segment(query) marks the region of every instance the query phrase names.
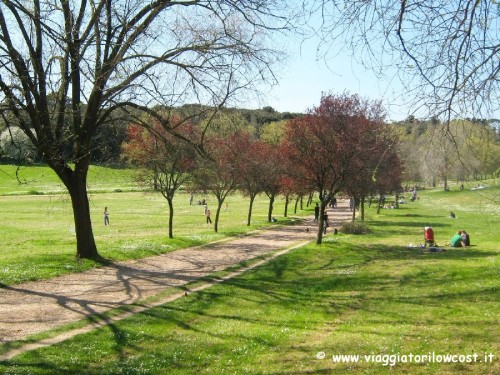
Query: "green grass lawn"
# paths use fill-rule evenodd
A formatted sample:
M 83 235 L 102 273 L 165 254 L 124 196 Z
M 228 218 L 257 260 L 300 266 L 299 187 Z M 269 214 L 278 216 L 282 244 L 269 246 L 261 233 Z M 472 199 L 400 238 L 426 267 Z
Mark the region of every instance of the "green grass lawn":
M 64 186 L 57 176 L 54 171 L 47 166 L 40 165 L 36 166 L 23 166 L 19 168 L 13 165 L 0 164 L 0 195 L 15 195 L 28 194 L 37 195 L 59 193 L 67 191 Z M 132 169 L 109 168 L 95 166 L 91 166 L 89 171 L 88 180 L 88 188 L 90 192 L 96 192 L 131 191 L 138 190 L 134 178 L 134 173 Z
M 218 234 L 214 232 L 213 225 L 206 225 L 203 206 L 189 204 L 189 198 L 187 192 L 179 192 L 175 198 L 174 239 L 168 239 L 168 203 L 159 193 L 131 191 L 134 183 L 132 171 L 92 167 L 89 178 L 91 212 L 94 234 L 100 255 L 110 260 L 122 260 L 142 258 L 208 242 L 247 232 L 270 225 L 267 221 L 268 198 L 260 195 L 254 203 L 252 224 L 249 228 L 246 223 L 249 200 L 239 194 L 231 195 L 227 198 L 228 210 L 221 212 Z M 62 192 L 54 194 L 57 189 L 57 180 L 47 167 L 28 167 L 20 171 L 31 183 L 19 185 L 4 173 L 0 181 L 0 191 L 7 195 L 0 195 L 0 283 L 10 285 L 84 270 L 101 265 L 89 260 L 76 261 L 76 247 L 73 217 L 69 195 Z M 284 201 L 279 198 L 275 204 L 275 216 L 280 219 L 277 224 L 287 223 L 291 221 L 283 218 Z M 195 201 L 206 197 L 215 219 L 216 198 L 209 195 L 195 195 Z M 103 226 L 103 211 L 105 206 L 109 209 L 111 226 Z M 15 167 L 2 165 L 0 169 L 9 174 L 15 173 Z M 300 215 L 311 213 L 313 208 L 296 213 Z M 289 213 L 293 213 L 293 207 L 289 206 Z M 37 194 L 27 194 L 35 190 Z
M 0 365 L 0 372 L 13 374 L 313 374 L 347 373 L 374 374 L 396 373 L 401 374 L 500 374 L 498 284 L 499 206 L 493 202 L 499 190 L 493 186 L 480 194 L 470 191 L 458 192 L 423 191 L 418 201 L 404 205 L 398 210 L 383 210 L 377 216 L 374 207 L 367 210 L 367 222 L 374 232 L 369 235 L 328 235 L 321 246 L 312 244 L 279 257 L 236 278 L 97 330 L 44 349 L 28 352 Z M 457 229 L 466 229 L 471 235 L 473 246 L 465 250 L 446 247 L 442 253 L 431 253 L 407 245 L 423 243 L 423 228 L 426 224 L 434 227 L 438 244 L 443 246 Z M 117 234 L 102 242 L 113 249 L 120 242 L 118 229 Z M 117 224 L 128 216 L 115 213 Z M 448 219 L 449 210 L 456 212 L 457 219 Z M 454 363 L 443 363 L 445 355 L 450 355 Z M 358 362 L 355 357 L 341 359 L 338 355 L 358 355 Z M 123 238 L 135 241 L 129 231 Z M 98 207 L 109 201 L 110 197 L 99 202 Z M 141 207 L 141 211 L 150 212 L 151 208 Z M 127 199 L 131 210 L 135 202 Z

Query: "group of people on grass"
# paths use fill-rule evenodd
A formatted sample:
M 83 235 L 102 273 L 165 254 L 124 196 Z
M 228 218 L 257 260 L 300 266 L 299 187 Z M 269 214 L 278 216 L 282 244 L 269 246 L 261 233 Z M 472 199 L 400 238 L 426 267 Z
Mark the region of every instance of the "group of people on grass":
M 464 247 L 470 246 L 470 237 L 468 233 L 464 230 L 459 230 L 450 240 L 450 246 L 455 247 L 461 247 L 466 248 Z
M 470 246 L 470 237 L 468 233 L 464 230 L 460 230 L 455 234 L 453 235 L 449 242 L 449 246 L 454 247 L 462 247 L 464 248 Z M 436 246 L 436 241 L 435 243 L 433 228 L 431 227 L 424 227 L 424 235 L 425 245 Z

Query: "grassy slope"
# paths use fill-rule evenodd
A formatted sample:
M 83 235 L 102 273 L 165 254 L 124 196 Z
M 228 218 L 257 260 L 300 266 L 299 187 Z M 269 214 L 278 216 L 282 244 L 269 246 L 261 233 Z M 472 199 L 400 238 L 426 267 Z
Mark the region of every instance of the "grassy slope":
M 44 374 L 82 373 L 173 374 L 271 374 L 342 373 L 385 374 L 390 370 L 381 363 L 367 363 L 362 357 L 359 363 L 334 363 L 331 355 L 342 354 L 376 355 L 445 354 L 478 355 L 476 363 L 396 363 L 395 373 L 422 374 L 454 374 L 458 373 L 485 374 L 499 373 L 498 300 L 498 207 L 475 193 L 429 191 L 422 194 L 419 201 L 404 206 L 399 210 L 383 210 L 378 217 L 373 208 L 367 213 L 374 233 L 366 236 L 327 236 L 322 246 L 311 245 L 294 251 L 240 277 L 166 305 L 152 309 L 116 324 L 45 349 L 27 353 L 1 365 L 0 372 Z M 433 225 L 438 243 L 443 245 L 457 228 L 466 228 L 471 235 L 474 246 L 466 250 L 447 248 L 445 252 L 430 254 L 416 248 L 407 248 L 406 244 L 422 242 L 423 225 Z M 484 353 L 494 353 L 493 363 L 484 362 Z M 447 219 L 450 209 L 455 211 L 457 219 Z M 324 352 L 327 358 L 317 359 L 317 352 Z M 498 194 L 498 189 L 490 189 L 489 194 Z
M 16 173 L 17 167 L 12 165 L 0 165 L 0 195 L 42 194 L 59 193 L 66 191 L 64 186 L 59 179 L 53 170 L 46 166 L 37 166 L 21 167 L 18 171 L 16 179 Z M 96 166 L 91 166 L 89 171 L 88 180 L 88 187 L 91 192 L 95 191 L 136 190 L 136 186 L 133 180 L 133 171 L 128 169 L 115 169 Z

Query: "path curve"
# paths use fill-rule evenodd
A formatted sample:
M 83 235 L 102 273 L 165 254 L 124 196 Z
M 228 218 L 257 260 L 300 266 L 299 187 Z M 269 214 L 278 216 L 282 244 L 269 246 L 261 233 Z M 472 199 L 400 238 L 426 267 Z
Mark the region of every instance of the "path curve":
M 213 243 L 203 246 L 178 250 L 170 253 L 138 260 L 119 262 L 100 268 L 93 269 L 85 272 L 66 275 L 47 280 L 25 283 L 0 289 L 0 344 L 23 339 L 31 335 L 42 332 L 116 308 L 139 302 L 149 297 L 156 295 L 170 287 L 178 287 L 241 262 L 281 249 L 286 251 L 315 239 L 317 228 L 310 216 L 299 224 L 291 226 L 278 226 L 257 231 L 244 237 Z M 330 221 L 330 228 L 339 226 L 341 222 L 347 220 L 351 214 L 345 201 L 340 201 L 337 208 L 328 210 Z M 0 361 L 10 358 L 18 352 L 0 355 Z M 168 300 L 179 298 L 181 294 L 172 296 Z M 234 272 L 230 277 L 242 272 Z

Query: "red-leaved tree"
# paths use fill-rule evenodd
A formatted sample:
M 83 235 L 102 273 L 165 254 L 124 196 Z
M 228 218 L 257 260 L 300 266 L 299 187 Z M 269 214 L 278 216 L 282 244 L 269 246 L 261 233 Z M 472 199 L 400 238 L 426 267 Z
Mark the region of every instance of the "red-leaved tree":
M 173 238 L 173 220 L 174 210 L 173 201 L 176 191 L 191 178 L 191 174 L 196 166 L 197 155 L 196 150 L 192 143 L 182 140 L 168 132 L 159 124 L 154 122 L 147 129 L 136 124 L 131 124 L 127 130 L 127 141 L 122 146 L 123 156 L 131 162 L 140 168 L 139 181 L 144 184 L 159 190 L 168 203 L 169 209 L 169 217 L 168 224 L 169 238 Z M 178 122 L 175 130 L 186 139 L 195 139 L 196 128 L 188 123 L 180 121 L 180 119 L 172 119 L 171 121 Z
M 383 118 L 383 112 L 380 103 L 367 101 L 356 95 L 351 95 L 344 93 L 340 95 L 329 95 L 322 97 L 320 105 L 314 108 L 304 117 L 291 120 L 287 125 L 285 135 L 284 145 L 288 159 L 295 166 L 294 177 L 303 181 L 302 185 L 315 187 L 319 194 L 320 202 L 320 212 L 324 212 L 329 201 L 336 194 L 345 186 L 348 179 L 357 172 L 354 168 L 356 159 L 366 145 L 363 138 L 371 131 L 370 123 L 375 122 L 381 122 Z M 321 245 L 324 226 L 323 215 L 320 214 L 317 238 L 317 243 Z
M 238 136 L 237 144 L 238 156 L 236 163 L 238 174 L 239 187 L 244 195 L 249 197 L 249 206 L 247 218 L 247 226 L 251 225 L 252 212 L 254 200 L 259 193 L 263 192 L 265 179 L 262 172 L 262 166 L 264 161 L 267 157 L 268 147 L 263 141 L 253 138 L 250 134 L 241 132 Z
M 382 195 L 391 192 L 397 193 L 401 187 L 402 171 L 402 166 L 401 161 L 396 151 L 397 138 L 393 137 L 384 124 L 378 124 L 376 123 L 372 125 L 373 131 L 364 138 L 366 145 L 361 151 L 357 158 L 353 162 L 354 168 L 357 172 L 348 179 L 346 186 L 344 190 L 358 202 L 362 222 L 364 219 L 364 206 L 367 196 L 372 196 L 376 194 Z M 356 216 L 356 204 L 352 211 L 352 221 Z
M 273 221 L 273 217 L 274 203 L 277 196 L 282 192 L 283 180 L 286 176 L 285 155 L 280 145 L 276 146 L 266 143 L 262 144 L 262 152 L 260 160 L 260 169 L 263 187 L 263 191 L 269 199 L 268 214 L 268 220 L 269 222 Z
M 196 189 L 210 192 L 217 198 L 217 207 L 214 225 L 215 232 L 218 232 L 218 227 L 221 209 L 224 202 L 228 195 L 234 191 L 238 186 L 239 180 L 239 174 L 238 165 L 240 164 L 239 160 L 241 156 L 239 152 L 239 132 L 237 132 L 229 137 L 211 136 L 206 140 L 205 149 L 207 154 L 199 164 L 194 173 L 194 185 Z

